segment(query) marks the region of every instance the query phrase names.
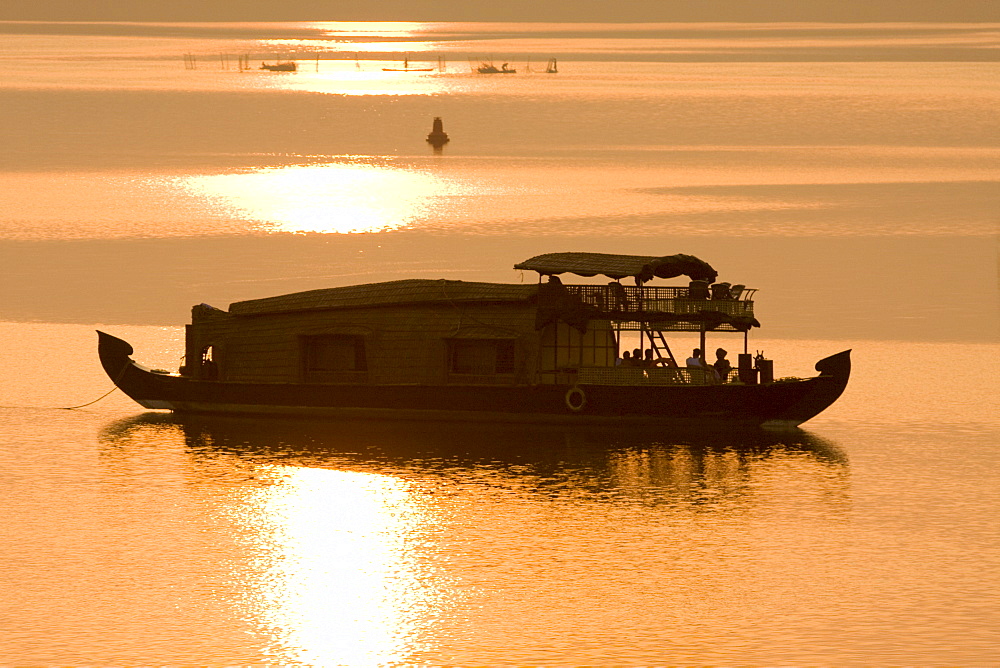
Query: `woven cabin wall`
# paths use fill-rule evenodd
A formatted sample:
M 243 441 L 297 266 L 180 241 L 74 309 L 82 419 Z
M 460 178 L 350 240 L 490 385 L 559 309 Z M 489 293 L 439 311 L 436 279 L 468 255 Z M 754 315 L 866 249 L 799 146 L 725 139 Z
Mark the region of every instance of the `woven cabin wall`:
M 185 363 L 190 368 L 194 368 L 200 361 L 202 351 L 211 345 L 213 349 L 213 358 L 220 370 L 228 367 L 232 326 L 231 318 L 227 315 L 208 318 L 195 318 L 193 323 L 187 326 L 186 337 Z M 219 375 L 219 379 L 226 380 L 225 376 Z
M 222 379 L 239 382 L 302 382 L 302 337 L 328 334 L 358 336 L 364 340 L 369 382 L 381 384 L 441 384 L 446 382 L 447 340 L 453 338 L 517 339 L 517 382 L 532 383 L 537 365 L 538 347 L 534 306 L 524 303 L 492 304 L 453 304 L 421 304 L 383 308 L 313 311 L 252 316 L 230 316 L 192 324 L 191 345 L 199 350 L 209 344 L 214 345 Z

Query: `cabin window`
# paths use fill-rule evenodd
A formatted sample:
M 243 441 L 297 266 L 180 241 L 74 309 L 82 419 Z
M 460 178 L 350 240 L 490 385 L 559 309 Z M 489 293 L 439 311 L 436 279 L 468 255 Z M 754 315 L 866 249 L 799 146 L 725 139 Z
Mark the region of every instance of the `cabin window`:
M 449 373 L 470 376 L 492 376 L 510 374 L 515 373 L 515 342 L 511 340 L 465 339 L 457 339 L 449 342 L 449 354 L 448 367 Z
M 544 374 L 556 374 L 583 367 L 613 367 L 618 353 L 618 343 L 614 332 L 607 321 L 591 320 L 587 332 L 583 333 L 568 324 L 561 322 L 549 324 L 542 333 L 541 344 L 540 372 Z M 554 376 L 544 378 L 549 382 L 557 382 Z
M 304 378 L 308 382 L 358 382 L 367 374 L 367 363 L 363 338 L 355 336 L 324 335 L 303 337 Z

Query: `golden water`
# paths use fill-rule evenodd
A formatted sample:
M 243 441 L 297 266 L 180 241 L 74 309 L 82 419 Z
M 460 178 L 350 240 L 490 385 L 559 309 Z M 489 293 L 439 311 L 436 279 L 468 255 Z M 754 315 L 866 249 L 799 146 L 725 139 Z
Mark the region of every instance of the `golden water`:
M 997 25 L 560 25 L 419 24 L 1 25 L 0 143 L 0 478 L 4 501 L 0 662 L 12 664 L 241 664 L 988 665 L 997 655 L 998 416 L 997 165 Z M 713 263 L 723 279 L 756 287 L 762 329 L 749 344 L 774 358 L 777 375 L 809 375 L 816 359 L 852 347 L 855 373 L 842 399 L 798 433 L 728 434 L 182 418 L 147 412 L 117 393 L 78 411 L 58 410 L 96 399 L 111 386 L 96 360 L 96 328 L 129 340 L 146 366 L 176 369 L 189 308 L 308 289 L 410 277 L 533 282 L 509 267 L 537 253 L 566 250 L 652 254 L 693 253 Z M 292 76 L 234 69 L 241 52 L 260 60 L 296 52 L 301 69 Z M 405 53 L 447 69 L 428 73 L 383 73 Z M 489 57 L 520 69 L 499 79 L 472 74 L 468 65 Z M 438 155 L 423 141 L 437 115 L 453 139 Z M 548 57 L 559 57 L 559 75 L 541 73 Z M 709 342 L 737 349 L 743 341 L 719 335 Z M 184 69 L 183 54 L 196 54 L 198 70 Z

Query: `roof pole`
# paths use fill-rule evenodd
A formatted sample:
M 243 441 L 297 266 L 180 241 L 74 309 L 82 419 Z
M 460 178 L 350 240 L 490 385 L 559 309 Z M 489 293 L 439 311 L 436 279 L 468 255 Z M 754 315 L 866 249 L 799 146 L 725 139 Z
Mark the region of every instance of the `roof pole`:
M 703 321 L 700 325 L 700 341 L 701 359 L 703 366 L 707 364 L 706 359 L 706 325 Z
M 637 295 L 637 310 L 641 312 L 644 311 L 643 284 L 641 280 L 637 277 L 636 279 L 637 289 L 636 293 Z M 645 337 L 646 323 L 644 319 L 640 319 L 640 350 L 645 349 Z M 650 342 L 652 342 L 652 338 L 650 335 Z

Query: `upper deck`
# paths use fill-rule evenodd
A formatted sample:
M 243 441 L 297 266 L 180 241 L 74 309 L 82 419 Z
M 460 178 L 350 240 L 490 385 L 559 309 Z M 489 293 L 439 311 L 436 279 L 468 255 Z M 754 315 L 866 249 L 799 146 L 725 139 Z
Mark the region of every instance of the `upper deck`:
M 715 282 L 719 274 L 709 264 L 691 255 L 681 254 L 659 257 L 573 252 L 540 255 L 515 265 L 515 269 L 536 271 L 540 277 L 549 276 L 549 281 L 539 293 L 543 300 L 550 300 L 549 308 L 557 311 L 561 308 L 569 318 L 602 318 L 611 322 L 617 330 L 690 331 L 744 331 L 759 325 L 754 316 L 753 296 L 756 290 L 724 282 Z M 604 276 L 613 280 L 605 285 L 563 285 L 557 276 L 566 273 L 587 277 Z M 687 287 L 671 287 L 649 286 L 648 282 L 656 278 L 666 279 L 685 276 L 691 280 Z M 632 287 L 621 285 L 622 278 L 633 278 L 636 285 Z M 586 313 L 574 313 L 574 302 L 581 307 Z
M 679 287 L 624 286 L 618 283 L 604 285 L 565 285 L 569 294 L 579 297 L 584 304 L 595 307 L 620 330 L 635 331 L 642 329 L 661 331 L 699 331 L 703 322 L 726 319 L 711 316 L 717 314 L 750 321 L 754 319 L 754 303 L 752 298 L 756 290 L 738 286 L 732 287 L 724 283 L 711 286 Z M 720 322 L 712 328 L 723 331 L 743 331 L 738 322 Z

